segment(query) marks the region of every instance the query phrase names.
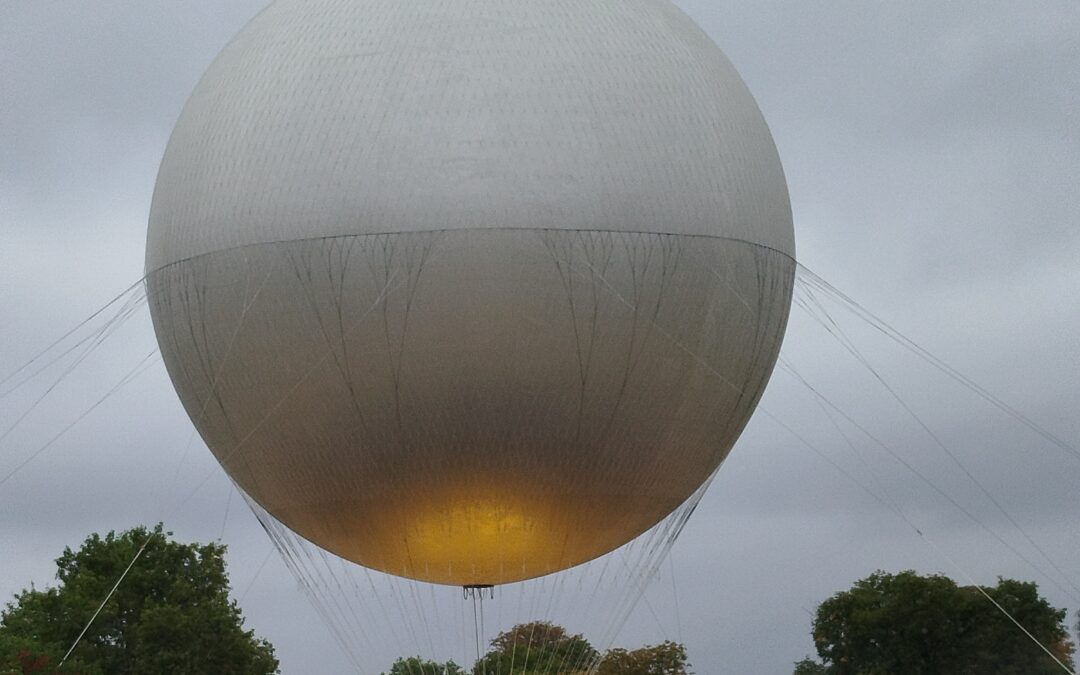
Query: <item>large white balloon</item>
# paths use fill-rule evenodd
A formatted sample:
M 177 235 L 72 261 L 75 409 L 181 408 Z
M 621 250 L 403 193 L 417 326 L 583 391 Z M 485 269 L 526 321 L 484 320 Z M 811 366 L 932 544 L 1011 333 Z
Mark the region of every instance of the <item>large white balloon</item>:
M 716 46 L 668 0 L 279 0 L 256 17 L 215 60 L 182 112 L 161 165 L 150 218 L 146 260 L 152 315 L 164 358 L 181 400 L 208 445 L 235 481 L 274 516 L 311 541 L 359 563 L 412 578 L 455 584 L 494 584 L 542 575 L 592 559 L 632 539 L 676 508 L 719 466 L 749 418 L 773 368 L 787 319 L 794 268 L 793 227 L 782 170 L 767 127 L 742 81 Z

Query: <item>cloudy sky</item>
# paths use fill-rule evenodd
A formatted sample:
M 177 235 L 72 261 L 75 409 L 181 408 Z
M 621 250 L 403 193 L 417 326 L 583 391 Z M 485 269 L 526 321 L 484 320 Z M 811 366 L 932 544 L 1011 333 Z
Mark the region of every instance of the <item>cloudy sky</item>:
M 678 0 L 725 51 L 753 90 L 777 141 L 791 191 L 800 261 L 1072 447 L 1080 446 L 1080 227 L 1080 7 L 1070 0 L 1030 2 L 785 3 Z M 971 519 L 862 435 L 838 426 L 789 374 L 778 371 L 757 414 L 675 547 L 649 612 L 639 611 L 618 641 L 631 646 L 668 637 L 683 640 L 699 673 L 780 673 L 811 650 L 808 616 L 818 602 L 876 569 L 915 569 L 991 583 L 1000 575 L 1035 580 L 1057 606 L 1080 610 L 1080 462 L 853 320 L 843 324 L 874 366 L 940 441 L 940 445 L 802 310 L 794 310 L 783 359 L 976 518 Z M 0 2 L 0 377 L 141 277 L 146 219 L 157 166 L 183 102 L 214 55 L 264 2 L 23 2 Z M 286 673 L 342 672 L 347 663 L 277 557 L 266 558 L 271 546 L 200 444 L 187 450 L 191 432 L 159 365 L 103 404 L 0 488 L 0 594 L 51 581 L 53 557 L 89 533 L 165 519 L 179 537 L 228 542 L 232 582 L 251 625 L 275 643 Z M 0 476 L 17 466 L 80 414 L 154 345 L 145 311 L 91 357 L 0 445 Z M 31 392 L 0 398 L 0 434 L 34 400 Z M 888 507 L 893 502 L 927 534 L 923 540 Z M 997 508 L 966 474 L 973 476 L 1003 509 Z

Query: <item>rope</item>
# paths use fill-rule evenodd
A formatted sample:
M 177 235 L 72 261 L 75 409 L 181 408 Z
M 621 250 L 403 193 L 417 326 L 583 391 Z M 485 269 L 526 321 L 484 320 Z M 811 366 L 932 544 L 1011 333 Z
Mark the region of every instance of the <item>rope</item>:
M 480 620 L 478 619 L 477 596 L 475 593 L 469 593 L 472 599 L 473 617 L 476 655 L 476 659 L 479 663 L 482 657 L 480 643 Z
M 123 297 L 141 284 L 146 277 L 139 279 L 101 307 L 88 316 L 36 354 L 29 360 L 0 379 L 0 386 L 5 385 L 18 374 L 30 366 L 90 322 Z M 5 396 L 23 383 L 54 363 L 89 338 L 84 339 L 66 351 L 32 374 L 1 394 L 0 398 Z
M 153 537 L 155 533 L 151 533 L 144 541 L 120 576 L 92 615 L 60 661 L 57 667 L 61 668 L 85 635 L 104 607 L 133 567 L 135 563 L 145 550 L 148 543 Z
M 149 360 L 157 353 L 156 348 L 144 357 L 108 391 L 74 420 L 49 439 L 46 443 L 40 446 L 21 462 L 0 478 L 0 486 L 2 486 L 22 469 L 39 456 L 120 389 L 147 370 Z
M 928 363 L 1059 448 L 1073 455 L 1075 459 L 1080 459 L 1080 449 L 1050 432 L 932 353 L 899 331 L 799 262 L 796 269 L 804 282 L 824 290 L 837 299 L 850 311 L 871 326 L 901 346 L 919 356 Z
M 872 364 L 863 355 L 835 322 L 824 307 L 819 304 L 811 291 L 807 289 L 807 294 L 820 310 L 832 329 L 822 324 L 855 359 L 872 374 L 875 379 L 918 425 L 934 443 L 961 471 L 967 478 L 993 505 L 1008 521 L 1072 588 L 1076 593 L 1068 593 L 1076 600 L 1080 600 L 1080 590 L 1043 549 L 978 479 L 971 472 L 899 394 Z M 1036 566 L 1037 571 L 1043 571 Z
M 14 422 L 0 434 L 0 442 L 5 439 L 80 365 L 112 334 L 124 323 L 145 300 L 145 297 L 136 298 L 134 305 L 125 304 L 117 314 L 112 317 L 96 332 L 88 336 L 43 367 L 15 385 L 12 389 L 0 395 L 0 399 L 11 393 L 38 374 L 78 347 L 89 341 L 89 345 L 78 354 L 73 362 L 67 365 L 64 369 Z

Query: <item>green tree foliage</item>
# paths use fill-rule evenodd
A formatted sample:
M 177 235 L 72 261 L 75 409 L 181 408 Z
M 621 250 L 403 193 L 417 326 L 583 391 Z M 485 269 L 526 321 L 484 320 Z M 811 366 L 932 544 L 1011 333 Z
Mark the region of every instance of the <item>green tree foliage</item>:
M 568 633 L 564 628 L 548 622 L 536 621 L 517 625 L 494 638 L 490 643 L 491 649 L 473 666 L 472 675 L 583 675 L 587 672 L 594 672 L 598 675 L 691 675 L 684 645 L 670 641 L 634 650 L 614 649 L 601 656 L 582 635 Z M 444 668 L 458 668 L 453 662 L 442 664 L 414 658 L 397 660 L 388 675 L 401 675 L 442 674 Z M 464 671 L 449 669 L 448 674 L 453 675 Z
M 658 645 L 643 647 L 632 651 L 616 648 L 607 652 L 597 671 L 597 675 L 691 675 L 685 648 L 682 644 L 670 641 L 666 641 Z
M 217 673 L 264 675 L 277 672 L 278 663 L 271 644 L 242 629 L 243 619 L 238 605 L 229 599 L 223 545 L 177 544 L 159 525 L 152 531 L 139 527 L 119 534 L 91 535 L 76 552 L 68 547 L 56 561 L 59 586 L 45 590 L 30 589 L 19 592 L 0 614 L 0 674 L 62 672 L 83 675 L 171 675 Z M 145 550 L 60 671 L 54 668 L 145 541 Z
M 809 657 L 795 663 L 794 675 L 826 675 L 829 671 L 825 666 L 815 661 Z
M 1061 667 L 974 587 L 960 587 L 943 575 L 921 576 L 910 570 L 893 575 L 878 571 L 825 601 L 818 609 L 813 625 L 813 636 L 822 664 L 807 660 L 797 663 L 795 673 L 809 675 L 816 672 L 843 675 L 874 675 L 900 672 L 913 675 L 952 674 L 1040 675 L 1062 672 Z M 1039 595 L 1036 584 L 1000 578 L 997 585 L 984 591 L 1011 614 L 1061 661 L 1071 667 L 1074 648 L 1065 623 L 1066 612 L 1055 608 Z
M 563 675 L 584 672 L 599 654 L 581 635 L 571 635 L 563 628 L 547 622 L 536 621 L 515 626 L 508 631 L 499 634 L 491 643 L 491 650 L 474 665 L 473 675 L 495 674 L 516 675 Z
M 385 675 L 465 675 L 465 671 L 452 660 L 444 663 L 421 659 L 420 657 L 398 658 Z

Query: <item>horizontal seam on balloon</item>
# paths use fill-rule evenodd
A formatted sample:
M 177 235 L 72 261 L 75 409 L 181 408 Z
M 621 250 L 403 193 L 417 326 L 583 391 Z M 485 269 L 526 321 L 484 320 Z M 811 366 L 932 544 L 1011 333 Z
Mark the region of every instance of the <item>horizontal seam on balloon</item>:
M 325 235 L 293 239 L 286 239 L 247 243 L 189 256 L 159 266 L 151 270 L 145 271 L 144 278 L 174 265 L 185 263 L 210 255 L 235 251 L 252 247 L 319 241 L 357 237 L 373 237 L 395 235 L 410 235 L 492 231 L 503 232 L 521 231 L 528 232 L 550 232 L 599 233 L 638 235 L 652 235 L 660 237 L 688 237 L 732 242 L 754 246 L 782 255 L 793 262 L 797 262 L 796 257 L 776 247 L 735 237 L 690 233 L 652 232 L 633 230 L 619 230 L 596 228 L 517 227 L 472 227 L 468 228 L 449 228 L 403 231 L 389 231 L 365 233 Z

